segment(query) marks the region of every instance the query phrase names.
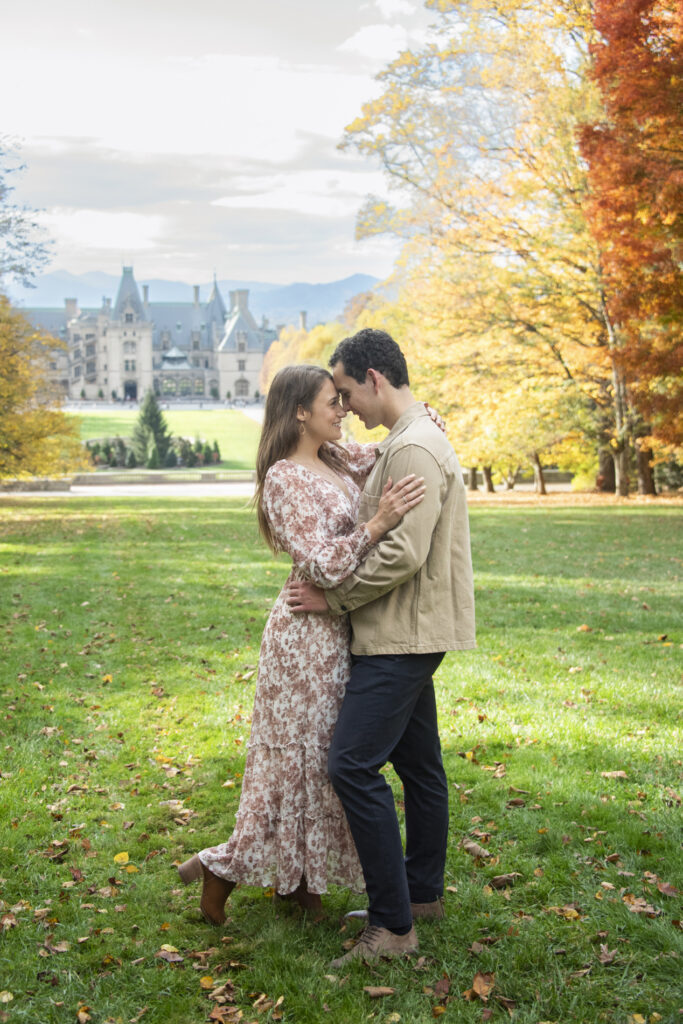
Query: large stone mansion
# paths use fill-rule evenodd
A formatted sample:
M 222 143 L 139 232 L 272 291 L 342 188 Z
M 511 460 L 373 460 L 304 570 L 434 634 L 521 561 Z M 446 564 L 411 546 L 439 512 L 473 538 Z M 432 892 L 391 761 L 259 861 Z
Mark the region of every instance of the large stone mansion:
M 33 324 L 66 342 L 66 349 L 55 353 L 52 371 L 66 399 L 89 399 L 140 400 L 150 388 L 164 401 L 197 399 L 246 400 L 259 398 L 259 378 L 265 352 L 278 335 L 265 321 L 258 327 L 248 307 L 248 290 L 230 291 L 230 306 L 227 310 L 215 280 L 208 302 L 200 303 L 198 286 L 194 286 L 194 302 L 150 302 L 148 286 L 143 286 L 142 299 L 131 267 L 124 267 L 114 307 L 106 297 L 99 309 L 79 309 L 77 299 L 67 298 L 63 309 L 26 309 L 27 315 Z

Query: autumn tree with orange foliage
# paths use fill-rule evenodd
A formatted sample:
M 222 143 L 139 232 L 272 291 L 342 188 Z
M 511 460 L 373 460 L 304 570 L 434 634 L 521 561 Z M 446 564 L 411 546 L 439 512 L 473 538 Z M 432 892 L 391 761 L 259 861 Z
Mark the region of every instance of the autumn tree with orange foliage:
M 604 104 L 604 118 L 580 131 L 581 149 L 589 164 L 588 179 L 590 189 L 586 205 L 590 227 L 600 247 L 606 309 L 615 335 L 615 350 L 635 409 L 642 417 L 641 436 L 639 447 L 640 461 L 646 460 L 651 440 L 673 447 L 683 444 L 683 162 L 683 7 L 679 0 L 593 0 L 593 20 L 600 37 L 592 46 L 593 74 Z
M 599 91 L 590 74 L 591 47 L 597 40 L 590 0 L 425 0 L 438 17 L 434 33 L 421 49 L 403 53 L 378 76 L 382 91 L 347 128 L 343 144 L 381 163 L 396 201 L 370 197 L 359 214 L 359 236 L 391 231 L 405 240 L 392 285 L 393 303 L 401 308 L 411 365 L 423 365 L 427 397 L 451 419 L 454 437 L 466 431 L 471 460 L 491 458 L 492 442 L 512 445 L 521 419 L 531 433 L 522 456 L 531 460 L 580 431 L 614 468 L 619 493 L 628 494 L 634 413 L 606 302 L 601 243 L 591 232 L 585 205 L 587 189 L 586 166 L 577 142 L 578 128 L 602 117 Z M 545 410 L 556 409 L 552 430 Z M 517 406 L 506 400 L 515 392 Z

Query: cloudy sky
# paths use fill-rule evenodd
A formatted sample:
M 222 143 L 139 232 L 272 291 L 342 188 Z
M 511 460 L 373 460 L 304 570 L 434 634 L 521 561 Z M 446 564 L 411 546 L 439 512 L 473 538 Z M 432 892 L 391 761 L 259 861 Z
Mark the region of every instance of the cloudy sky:
M 376 167 L 336 148 L 345 127 L 378 90 L 374 75 L 405 47 L 419 43 L 433 17 L 418 0 L 145 0 L 33 0 L 30 4 L 0 0 L 3 29 L 0 39 L 0 84 L 4 110 L 0 131 L 19 140 L 27 170 L 16 182 L 16 199 L 42 210 L 41 219 L 56 243 L 52 270 L 119 272 L 122 264 L 133 264 L 138 278 L 160 277 L 195 282 L 217 277 L 278 282 L 334 280 L 360 271 L 382 277 L 391 270 L 394 251 L 388 240 L 354 241 L 355 215 L 366 193 L 387 191 Z

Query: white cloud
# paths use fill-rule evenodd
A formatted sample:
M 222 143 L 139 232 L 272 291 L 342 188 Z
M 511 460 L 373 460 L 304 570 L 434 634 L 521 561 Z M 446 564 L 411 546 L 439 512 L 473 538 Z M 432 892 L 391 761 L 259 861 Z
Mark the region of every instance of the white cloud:
M 375 60 L 386 61 L 393 60 L 403 50 L 408 47 L 409 35 L 407 29 L 399 25 L 375 24 L 362 28 L 340 45 L 338 49 L 343 52 L 353 52 Z
M 326 217 L 341 217 L 355 214 L 367 193 L 372 192 L 377 193 L 386 191 L 383 175 L 379 173 L 338 170 L 312 170 L 260 176 L 233 180 L 233 193 L 213 201 L 212 205 L 235 209 L 282 210 L 296 211 L 308 215 Z
M 15 97 L 6 111 L 2 130 L 28 138 L 89 138 L 110 149 L 139 153 L 215 154 L 257 158 L 288 159 L 297 153 L 301 134 L 310 133 L 336 139 L 374 89 L 368 75 L 341 72 L 322 65 L 289 65 L 275 56 L 243 56 L 235 54 L 209 54 L 196 58 L 143 58 L 139 56 L 94 52 L 73 61 L 68 53 L 29 53 L 17 49 L 0 61 L 0 90 Z M 41 75 L 25 76 L 25 67 L 41 66 Z M 10 85 L 15 81 L 23 82 L 19 92 Z
M 409 15 L 415 13 L 415 5 L 405 0 L 375 0 L 375 6 L 383 17 L 388 20 L 399 15 Z
M 124 212 L 108 212 L 86 209 L 54 208 L 51 212 L 40 214 L 38 219 L 58 241 L 60 247 L 72 248 L 87 247 L 94 243 L 99 249 L 108 249 L 123 253 L 152 250 L 158 243 L 164 228 L 164 218 L 157 215 L 147 215 Z

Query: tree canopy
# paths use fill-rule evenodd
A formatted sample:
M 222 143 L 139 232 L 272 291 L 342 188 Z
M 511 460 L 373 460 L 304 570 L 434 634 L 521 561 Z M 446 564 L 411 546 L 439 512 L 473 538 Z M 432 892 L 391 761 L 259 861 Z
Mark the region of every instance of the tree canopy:
M 12 175 L 23 169 L 18 159 L 17 148 L 7 139 L 0 136 L 0 288 L 12 278 L 24 285 L 30 285 L 32 278 L 48 259 L 49 247 L 42 239 L 42 230 L 35 219 L 34 212 L 13 202 L 12 195 L 14 188 L 9 182 Z
M 466 436 L 472 464 L 512 449 L 526 458 L 582 434 L 588 443 L 614 453 L 621 493 L 627 493 L 631 444 L 642 427 L 610 298 L 613 281 L 605 275 L 604 238 L 593 230 L 586 162 L 577 143 L 580 128 L 603 117 L 601 91 L 591 72 L 594 50 L 600 39 L 590 0 L 427 0 L 438 18 L 434 35 L 421 49 L 404 53 L 379 75 L 382 91 L 347 128 L 343 144 L 381 163 L 396 202 L 370 197 L 358 215 L 358 235 L 392 231 L 405 241 L 386 301 L 375 302 L 374 314 L 398 320 L 410 359 L 429 397 L 450 418 L 458 436 Z M 527 440 L 520 450 L 520 429 Z
M 57 398 L 50 380 L 50 363 L 54 350 L 60 347 L 60 342 L 35 330 L 23 314 L 12 308 L 8 300 L 0 294 L 0 477 L 38 476 L 65 472 L 84 464 L 76 420 L 68 417 L 57 407 Z

